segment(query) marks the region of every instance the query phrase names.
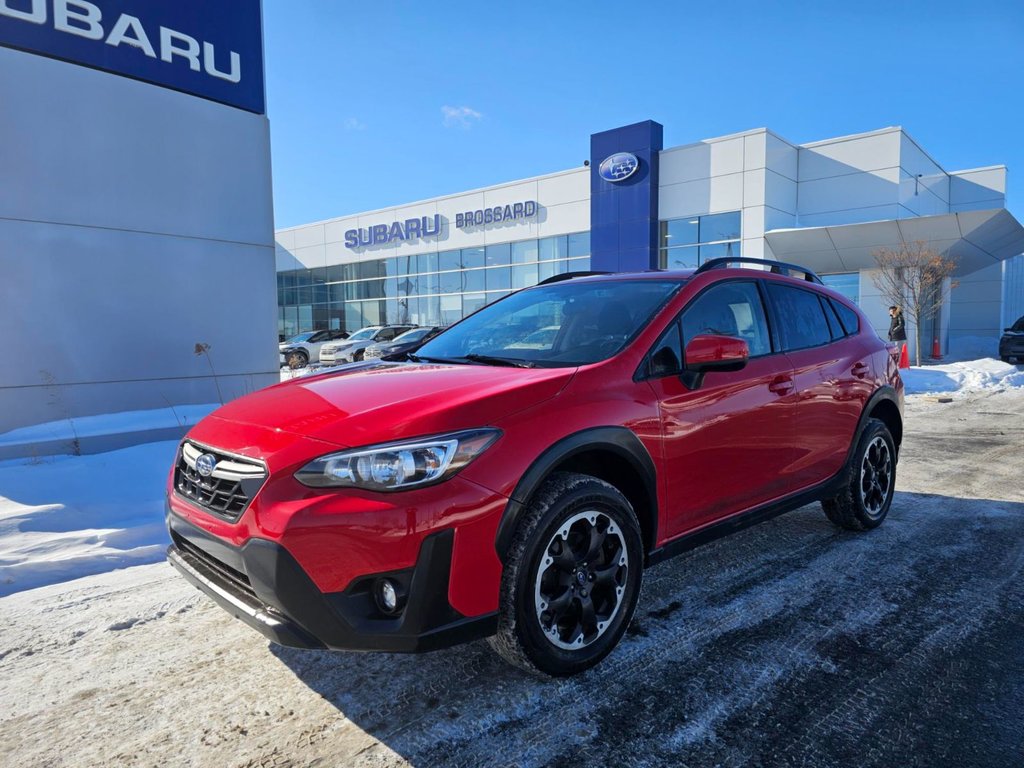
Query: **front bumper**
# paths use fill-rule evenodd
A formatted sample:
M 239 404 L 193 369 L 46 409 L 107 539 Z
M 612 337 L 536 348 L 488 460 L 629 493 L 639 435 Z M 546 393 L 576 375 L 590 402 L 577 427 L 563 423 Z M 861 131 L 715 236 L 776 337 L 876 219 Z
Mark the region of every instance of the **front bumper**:
M 1000 357 L 1024 357 L 1024 336 L 1005 336 L 1001 338 L 999 345 L 999 353 Z
M 167 510 L 166 518 L 173 542 L 168 551 L 168 560 L 187 579 L 235 616 L 278 644 L 302 648 L 403 652 L 428 651 L 492 635 L 497 625 L 497 613 L 468 618 L 453 609 L 448 600 L 454 533 L 450 528 L 430 535 L 423 540 L 414 568 L 356 578 L 343 592 L 322 593 L 286 548 L 266 539 L 252 538 L 240 547 L 230 545 Z M 401 585 L 406 594 L 403 610 L 396 616 L 385 616 L 377 607 L 371 591 L 377 579 L 385 575 Z

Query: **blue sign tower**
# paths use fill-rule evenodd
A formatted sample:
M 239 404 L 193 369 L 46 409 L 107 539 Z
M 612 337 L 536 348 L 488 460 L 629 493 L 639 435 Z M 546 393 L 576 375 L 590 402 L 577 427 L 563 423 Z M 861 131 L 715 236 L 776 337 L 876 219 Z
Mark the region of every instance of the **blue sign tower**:
M 653 269 L 658 267 L 658 157 L 663 145 L 663 125 L 650 120 L 591 135 L 591 268 L 596 271 L 629 271 Z

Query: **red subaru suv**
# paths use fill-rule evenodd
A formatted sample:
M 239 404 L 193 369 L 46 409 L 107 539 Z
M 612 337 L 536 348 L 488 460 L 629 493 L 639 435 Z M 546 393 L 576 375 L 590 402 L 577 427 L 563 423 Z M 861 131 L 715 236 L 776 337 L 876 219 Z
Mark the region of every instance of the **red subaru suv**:
M 712 260 L 694 272 L 565 275 L 495 301 L 396 361 L 368 362 L 270 387 L 225 405 L 195 426 L 182 441 L 167 487 L 170 562 L 218 603 L 277 643 L 307 648 L 420 652 L 491 635 L 494 648 L 512 664 L 558 676 L 576 673 L 598 663 L 620 640 L 636 607 L 645 566 L 814 500 L 836 526 L 860 531 L 880 525 L 891 504 L 902 428 L 903 388 L 891 348 L 880 340 L 857 308 L 800 267 L 765 261 L 758 270 L 731 266 L 756 259 Z

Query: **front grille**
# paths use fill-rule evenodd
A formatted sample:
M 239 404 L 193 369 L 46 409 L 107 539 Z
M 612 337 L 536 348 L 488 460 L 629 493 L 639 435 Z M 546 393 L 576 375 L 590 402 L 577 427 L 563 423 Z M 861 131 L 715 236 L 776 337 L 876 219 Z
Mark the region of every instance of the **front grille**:
M 172 532 L 172 540 L 179 551 L 185 558 L 193 560 L 193 567 L 198 563 L 205 567 L 207 578 L 217 577 L 215 579 L 223 584 L 233 587 L 235 591 L 241 592 L 259 602 L 257 597 L 246 574 L 231 567 L 210 555 L 181 536 Z
M 179 452 L 175 470 L 175 487 L 179 495 L 218 516 L 233 522 L 240 517 L 266 479 L 266 470 L 262 465 L 250 460 L 224 454 L 186 441 Z M 212 474 L 204 476 L 196 469 L 196 459 L 205 454 L 211 454 L 216 461 Z

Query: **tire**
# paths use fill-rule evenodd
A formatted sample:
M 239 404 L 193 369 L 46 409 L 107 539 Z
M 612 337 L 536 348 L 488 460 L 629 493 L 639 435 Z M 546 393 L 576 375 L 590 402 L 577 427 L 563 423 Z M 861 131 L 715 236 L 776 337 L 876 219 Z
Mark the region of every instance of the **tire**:
M 1012 356 L 1006 355 L 1002 356 L 1000 356 L 1001 361 L 1008 364 L 1012 362 L 1013 359 Z
M 893 498 L 896 474 L 897 455 L 892 437 L 886 425 L 878 419 L 870 419 L 860 438 L 850 466 L 850 477 L 847 484 L 836 497 L 821 501 L 824 513 L 832 523 L 843 529 L 861 531 L 875 528 L 883 522 L 888 513 Z
M 512 539 L 502 577 L 497 634 L 489 640 L 495 651 L 510 663 L 525 670 L 560 677 L 576 674 L 597 664 L 612 651 L 629 625 L 642 588 L 643 548 L 639 526 L 631 504 L 614 486 L 589 475 L 561 472 L 550 476 L 535 494 Z M 557 611 L 551 610 L 556 602 L 562 607 Z
M 358 350 L 353 353 L 352 360 L 353 362 L 364 361 L 364 350 Z
M 291 369 L 296 369 L 305 367 L 308 363 L 308 356 L 303 350 L 297 350 L 287 355 L 286 362 Z

